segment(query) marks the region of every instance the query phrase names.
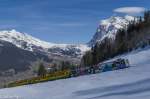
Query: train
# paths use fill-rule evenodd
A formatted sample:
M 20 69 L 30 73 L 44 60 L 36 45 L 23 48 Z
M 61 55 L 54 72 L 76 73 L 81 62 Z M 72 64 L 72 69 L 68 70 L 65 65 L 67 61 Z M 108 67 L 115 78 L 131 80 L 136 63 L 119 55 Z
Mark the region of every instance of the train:
M 96 65 L 89 66 L 85 67 L 78 67 L 76 68 L 71 70 L 71 77 L 74 77 L 82 75 L 92 74 L 104 72 L 116 70 L 121 69 L 128 68 L 130 65 L 128 59 L 119 58 L 119 59 L 114 60 L 110 61 L 102 62 Z
M 118 59 L 111 61 L 103 62 L 96 65 L 83 67 L 75 67 L 71 69 L 69 69 L 58 71 L 48 74 L 41 76 L 35 77 L 29 78 L 31 79 L 26 79 L 13 82 L 10 83 L 6 86 L 8 87 L 12 87 L 19 86 L 23 85 L 32 84 L 48 81 L 56 80 L 60 79 L 64 79 L 74 77 L 85 75 L 98 73 L 110 71 L 121 69 L 128 68 L 130 66 L 129 63 L 128 59 L 118 58 L 120 59 Z

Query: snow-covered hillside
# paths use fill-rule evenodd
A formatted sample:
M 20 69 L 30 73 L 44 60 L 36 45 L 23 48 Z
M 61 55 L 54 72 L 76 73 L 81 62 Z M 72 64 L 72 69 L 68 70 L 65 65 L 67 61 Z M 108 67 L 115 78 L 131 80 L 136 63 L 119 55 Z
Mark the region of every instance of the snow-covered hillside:
M 81 54 L 86 51 L 90 49 L 89 48 L 87 45 L 81 44 L 58 44 L 46 42 L 31 36 L 32 35 L 25 34 L 27 33 L 22 33 L 15 30 L 11 30 L 9 31 L 0 31 L 0 40 L 3 40 L 11 43 L 15 45 L 20 48 L 31 51 L 37 50 L 42 51 L 48 51 L 48 49 L 61 49 L 61 52 L 62 51 L 69 52 L 70 50 L 72 51 L 73 49 L 74 53 Z M 59 52 L 60 50 L 58 50 L 59 51 L 55 53 L 61 54 L 63 53 Z
M 95 34 L 89 43 L 90 46 L 92 46 L 96 44 L 96 42 L 101 42 L 104 38 L 108 37 L 106 38 L 114 39 L 116 35 L 116 33 L 119 29 L 126 28 L 128 26 L 129 22 L 136 20 L 135 21 L 138 19 L 132 16 L 127 15 L 123 17 L 117 16 L 113 16 L 107 19 L 101 20 L 99 25 Z
M 14 88 L 10 88 L 2 89 L 0 91 L 0 97 L 20 97 L 17 99 L 150 99 L 150 70 L 150 47 L 144 49 L 135 51 L 119 57 L 121 57 L 128 58 L 130 62 L 131 66 L 131 67 L 126 69 L 107 72 L 103 73 L 84 76 L 82 76 L 75 78 L 66 79 L 54 81 L 38 84 L 22 86 Z

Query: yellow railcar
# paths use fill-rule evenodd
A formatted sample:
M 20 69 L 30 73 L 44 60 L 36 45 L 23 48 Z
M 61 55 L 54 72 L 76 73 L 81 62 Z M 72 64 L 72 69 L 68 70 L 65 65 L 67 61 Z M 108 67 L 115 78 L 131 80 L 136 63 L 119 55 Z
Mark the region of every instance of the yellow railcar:
M 55 80 L 59 79 L 68 78 L 69 77 L 71 72 L 69 71 L 71 70 L 65 70 L 61 71 L 57 71 L 53 73 L 48 74 L 44 76 L 35 77 L 28 79 L 16 81 L 9 84 L 8 83 L 8 87 L 12 87 L 24 85 L 37 83 L 42 82 Z

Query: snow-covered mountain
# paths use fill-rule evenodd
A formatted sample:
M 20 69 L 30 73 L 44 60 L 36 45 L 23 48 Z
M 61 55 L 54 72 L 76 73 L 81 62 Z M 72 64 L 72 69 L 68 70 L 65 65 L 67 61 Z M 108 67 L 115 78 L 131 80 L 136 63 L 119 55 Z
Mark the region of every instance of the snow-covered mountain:
M 129 23 L 130 22 L 135 20 L 135 21 L 138 19 L 132 16 L 127 15 L 123 17 L 117 16 L 113 16 L 107 19 L 101 20 L 99 25 L 95 34 L 91 40 L 88 44 L 90 45 L 88 46 L 92 46 L 94 45 L 98 42 L 101 42 L 104 38 L 108 37 L 106 38 L 114 39 L 116 35 L 116 33 L 119 29 L 126 28 Z
M 13 29 L 14 30 L 4 31 L 0 31 L 0 40 L 3 40 L 11 43 L 22 49 L 30 51 L 39 51 L 41 52 L 55 54 L 63 56 L 64 55 L 76 57 L 81 57 L 85 51 L 89 50 L 92 45 L 93 47 L 97 42 L 101 42 L 103 39 L 107 37 L 107 38 L 114 39 L 118 30 L 118 29 L 125 28 L 126 28 L 129 23 L 130 22 L 136 20 L 136 18 L 131 16 L 125 15 L 127 16 L 122 17 L 116 16 L 115 17 L 113 16 L 107 19 L 101 20 L 99 25 L 95 34 L 91 40 L 87 45 L 85 44 L 59 44 L 47 42 L 41 40 L 25 33 L 22 33 L 17 31 Z M 87 46 L 91 46 L 89 47 Z
M 13 29 L 14 30 L 4 31 L 0 31 L 0 40 L 3 40 L 11 43 L 22 49 L 30 51 L 39 51 L 41 52 L 55 54 L 63 56 L 64 55 L 71 56 L 75 57 L 82 56 L 84 52 L 90 49 L 91 48 L 87 46 L 93 46 L 97 43 L 95 42 L 100 42 L 105 38 L 107 37 L 111 39 L 114 39 L 117 31 L 122 28 L 126 28 L 126 27 L 131 21 L 136 20 L 136 18 L 131 16 L 125 15 L 127 16 L 122 17 L 116 16 L 115 17 L 113 16 L 107 19 L 101 20 L 100 24 L 99 25 L 95 34 L 91 40 L 88 44 L 89 45 L 83 44 L 59 44 L 47 42 L 41 40 L 25 33 L 22 33 L 17 31 Z
M 89 49 L 90 48 L 85 45 L 79 44 L 80 45 L 62 44 L 58 44 L 46 42 L 31 36 L 25 33 L 22 33 L 15 30 L 11 30 L 9 31 L 0 31 L 0 71 L 6 71 L 10 69 L 16 70 L 15 71 L 16 73 L 24 71 L 29 69 L 33 63 L 41 59 L 45 62 L 49 62 L 70 61 L 75 63 L 79 63 L 81 57 L 87 49 L 88 51 Z
M 70 44 L 58 44 L 46 42 L 31 36 L 32 35 L 27 35 L 29 34 L 19 32 L 13 29 L 14 30 L 6 31 L 0 31 L 0 40 L 3 40 L 11 43 L 22 49 L 30 51 L 39 51 L 49 53 L 58 54 L 62 55 L 67 53 L 68 57 L 69 55 L 69 53 L 75 55 L 82 55 L 85 51 L 89 50 L 89 46 L 88 48 L 87 45 L 81 44 L 76 45 Z M 70 56 L 72 56 L 71 54 Z

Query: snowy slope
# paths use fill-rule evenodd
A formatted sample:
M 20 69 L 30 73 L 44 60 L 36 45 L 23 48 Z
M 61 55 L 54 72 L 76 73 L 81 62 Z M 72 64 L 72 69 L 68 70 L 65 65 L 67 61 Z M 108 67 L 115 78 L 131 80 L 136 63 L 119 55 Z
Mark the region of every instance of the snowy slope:
M 130 22 L 135 20 L 135 21 L 138 19 L 132 16 L 127 15 L 123 17 L 117 16 L 113 16 L 107 19 L 101 20 L 99 25 L 95 34 L 89 43 L 90 46 L 92 46 L 96 44 L 96 42 L 101 42 L 104 38 L 108 37 L 107 38 L 113 39 L 111 40 L 115 39 L 116 33 L 119 29 L 126 28 L 129 23 Z
M 19 47 L 21 47 L 21 43 L 20 45 L 21 41 L 24 41 L 28 43 L 28 45 L 33 45 L 31 44 L 35 45 L 40 46 L 44 48 L 48 48 L 54 46 L 55 44 L 42 41 L 27 34 L 23 33 L 21 33 L 13 29 L 14 30 L 6 31 L 0 31 L 0 39 L 3 40 L 10 42 L 18 46 Z
M 128 54 L 119 57 L 123 57 L 128 58 L 131 64 L 131 67 L 123 70 L 119 70 L 113 71 L 97 74 L 85 76 L 79 76 L 81 77 L 67 79 L 48 82 L 39 84 L 22 86 L 14 88 L 10 88 L 2 89 L 0 91 L 0 97 L 13 97 L 18 96 L 19 98 L 17 99 L 150 99 L 150 70 L 150 47 L 145 49 L 132 52 Z
M 81 54 L 86 51 L 89 50 L 89 46 L 88 48 L 87 45 L 81 44 L 58 44 L 46 42 L 31 36 L 32 35 L 25 34 L 27 33 L 22 33 L 15 30 L 11 30 L 9 31 L 0 31 L 0 40 L 3 40 L 11 43 L 15 45 L 20 48 L 31 51 L 38 50 L 43 51 L 47 51 L 49 49 L 57 48 L 62 50 L 65 51 L 69 51 L 73 49 L 74 49 L 75 52 L 79 50 Z M 58 51 L 57 53 L 59 53 Z

